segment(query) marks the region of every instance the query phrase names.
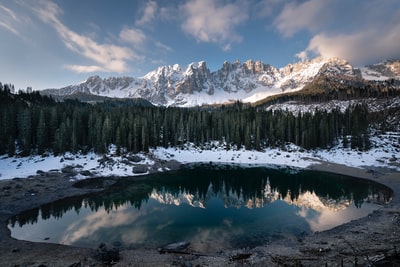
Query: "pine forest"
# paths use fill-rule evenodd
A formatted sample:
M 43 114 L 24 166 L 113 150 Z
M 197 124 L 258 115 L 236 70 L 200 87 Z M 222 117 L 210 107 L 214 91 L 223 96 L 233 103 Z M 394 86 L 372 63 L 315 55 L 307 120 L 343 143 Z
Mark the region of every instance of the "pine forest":
M 35 92 L 27 93 L 21 91 L 17 94 L 10 93 L 10 85 L 1 85 L 0 108 L 0 154 L 16 155 L 42 154 L 46 152 L 52 152 L 56 155 L 69 151 L 74 152 L 84 152 L 93 151 L 99 154 L 105 153 L 111 144 L 116 145 L 118 153 L 146 151 L 157 146 L 172 147 L 180 146 L 188 142 L 201 146 L 216 141 L 225 144 L 227 148 L 237 149 L 242 147 L 259 150 L 268 147 L 279 147 L 291 142 L 305 149 L 328 148 L 340 143 L 344 146 L 366 150 L 369 146 L 369 114 L 366 105 L 359 104 L 348 107 L 343 113 L 338 109 L 293 114 L 288 111 L 270 111 L 238 102 L 232 105 L 213 107 L 179 108 L 154 106 L 150 104 L 126 100 L 112 100 L 96 104 L 89 104 L 74 100 L 59 102 Z

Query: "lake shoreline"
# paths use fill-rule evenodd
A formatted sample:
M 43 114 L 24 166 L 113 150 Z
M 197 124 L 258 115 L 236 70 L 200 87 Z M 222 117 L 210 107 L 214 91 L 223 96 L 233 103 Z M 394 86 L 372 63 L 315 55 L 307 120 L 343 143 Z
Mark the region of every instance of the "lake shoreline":
M 399 261 L 400 245 L 398 241 L 400 237 L 400 173 L 387 168 L 356 168 L 322 161 L 307 167 L 312 170 L 337 173 L 375 181 L 385 185 L 392 189 L 394 193 L 391 202 L 368 216 L 331 229 L 326 231 L 300 237 L 289 236 L 280 240 L 274 241 L 264 246 L 248 249 L 217 252 L 213 255 L 181 254 L 170 253 L 160 254 L 154 249 L 120 250 L 121 259 L 113 266 L 157 266 L 161 265 L 218 266 L 226 266 L 239 265 L 245 263 L 255 266 L 292 265 L 301 264 L 309 266 L 332 265 L 358 265 L 378 264 L 386 259 Z M 67 175 L 53 172 L 48 172 L 28 178 L 7 180 L 0 181 L 0 220 L 4 223 L 0 224 L 0 250 L 2 266 L 103 266 L 92 258 L 95 249 L 80 248 L 46 243 L 35 243 L 12 239 L 7 225 L 8 219 L 12 216 L 24 211 L 36 208 L 41 205 L 61 199 L 94 193 L 105 189 L 115 181 L 116 177 L 103 178 L 112 182 L 104 182 L 102 187 L 87 187 L 75 188 Z M 182 165 L 173 161 L 158 163 L 166 167 L 178 168 Z M 143 179 L 144 175 L 136 178 Z

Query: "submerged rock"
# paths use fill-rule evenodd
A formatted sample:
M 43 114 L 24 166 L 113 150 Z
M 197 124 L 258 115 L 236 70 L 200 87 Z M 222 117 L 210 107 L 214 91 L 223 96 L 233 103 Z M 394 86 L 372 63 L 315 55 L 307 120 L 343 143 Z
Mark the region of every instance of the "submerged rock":
M 114 247 L 110 249 L 107 248 L 106 244 L 103 243 L 102 242 L 96 250 L 94 257 L 94 259 L 103 263 L 109 264 L 117 262 L 120 258 L 118 249 Z
M 140 174 L 147 173 L 148 171 L 148 166 L 144 165 L 136 165 L 138 166 L 134 166 L 132 169 L 132 172 L 135 174 Z
M 184 241 L 180 241 L 182 242 L 171 243 L 157 249 L 159 253 L 163 254 L 164 253 L 168 252 L 170 253 L 179 252 L 185 250 L 190 244 L 190 242 Z
M 72 175 L 72 176 L 77 174 L 77 173 L 74 166 L 69 165 L 64 167 L 61 170 L 61 171 L 63 174 Z

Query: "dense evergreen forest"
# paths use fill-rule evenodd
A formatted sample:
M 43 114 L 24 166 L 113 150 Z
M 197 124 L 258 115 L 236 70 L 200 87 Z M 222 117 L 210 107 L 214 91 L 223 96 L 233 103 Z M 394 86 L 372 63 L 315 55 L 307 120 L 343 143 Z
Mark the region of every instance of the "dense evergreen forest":
M 134 152 L 145 151 L 157 146 L 170 147 L 180 146 L 188 142 L 201 145 L 216 141 L 224 142 L 227 148 L 261 149 L 267 147 L 279 147 L 291 142 L 306 149 L 321 148 L 328 148 L 343 140 L 343 146 L 364 150 L 369 148 L 368 123 L 368 108 L 361 104 L 349 107 L 344 113 L 337 109 L 328 112 L 317 110 L 311 113 L 300 113 L 296 114 L 286 111 L 268 111 L 238 102 L 233 105 L 217 107 L 178 108 L 174 107 L 159 107 L 148 105 L 143 105 L 136 101 L 111 100 L 96 104 L 83 103 L 77 100 L 69 100 L 58 102 L 49 97 L 41 95 L 37 92 L 27 93 L 21 91 L 17 94 L 11 93 L 12 85 L 0 84 L 0 155 L 5 154 L 12 156 L 16 154 L 25 155 L 52 152 L 57 155 L 68 151 L 75 152 L 81 151 L 84 153 L 92 150 L 97 153 L 105 153 L 110 144 L 116 144 L 118 153 L 125 151 Z

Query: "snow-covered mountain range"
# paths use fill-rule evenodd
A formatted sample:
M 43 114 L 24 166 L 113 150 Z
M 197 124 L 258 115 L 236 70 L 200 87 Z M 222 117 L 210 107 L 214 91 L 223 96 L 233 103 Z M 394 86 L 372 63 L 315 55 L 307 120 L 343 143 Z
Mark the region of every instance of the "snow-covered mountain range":
M 280 69 L 260 61 L 249 60 L 243 63 L 238 61 L 231 63 L 225 61 L 219 70 L 211 72 L 204 61 L 190 64 L 184 68 L 176 64 L 172 66 L 162 66 L 140 78 L 128 77 L 112 77 L 103 79 L 98 76 L 92 76 L 82 83 L 58 89 L 46 89 L 41 93 L 61 97 L 76 95 L 92 95 L 119 98 L 143 98 L 156 105 L 191 106 L 206 104 L 220 104 L 240 100 L 244 102 L 255 102 L 269 96 L 289 92 L 298 91 L 318 77 L 325 76 L 346 77 L 350 79 L 367 82 L 372 80 L 377 81 L 392 79 L 400 80 L 400 60 L 385 61 L 380 63 L 359 68 L 354 67 L 344 60 L 337 58 L 327 59 L 317 58 L 312 60 L 290 64 Z

